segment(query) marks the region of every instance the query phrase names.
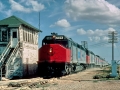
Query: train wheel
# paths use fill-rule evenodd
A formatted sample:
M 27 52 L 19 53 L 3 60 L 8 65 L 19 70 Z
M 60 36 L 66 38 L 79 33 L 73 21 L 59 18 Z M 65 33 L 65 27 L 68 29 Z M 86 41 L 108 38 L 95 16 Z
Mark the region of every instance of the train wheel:
M 61 76 L 62 76 L 66 75 L 66 71 L 64 70 L 61 71 Z
M 67 76 L 69 73 L 69 67 L 66 63 L 65 65 L 65 69 Z
M 74 73 L 76 70 L 76 66 L 75 65 L 71 66 L 73 67 L 72 70 Z
M 71 74 L 72 69 L 70 65 L 69 68 L 69 74 Z

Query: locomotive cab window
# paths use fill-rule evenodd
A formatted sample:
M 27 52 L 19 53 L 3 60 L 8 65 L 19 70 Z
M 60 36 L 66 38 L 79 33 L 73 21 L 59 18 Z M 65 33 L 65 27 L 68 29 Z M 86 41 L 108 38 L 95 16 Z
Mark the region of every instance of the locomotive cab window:
M 67 48 L 68 48 L 68 41 L 64 40 L 46 40 L 42 42 L 42 45 L 53 44 L 59 44 Z

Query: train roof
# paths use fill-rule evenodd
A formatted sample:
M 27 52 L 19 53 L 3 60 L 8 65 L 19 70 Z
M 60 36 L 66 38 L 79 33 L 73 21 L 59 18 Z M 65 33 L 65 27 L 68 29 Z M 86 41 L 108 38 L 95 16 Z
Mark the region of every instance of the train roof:
M 95 56 L 99 57 L 101 56 L 97 55 Z
M 56 39 L 59 40 L 67 40 L 71 41 L 75 43 L 72 39 L 67 37 L 68 36 L 62 35 L 56 35 Z M 48 40 L 52 39 L 53 35 L 49 35 L 45 36 L 43 40 Z
M 95 55 L 98 57 L 103 60 L 105 60 L 105 59 L 99 56 L 99 55 Z
M 91 50 L 90 53 L 95 55 Z

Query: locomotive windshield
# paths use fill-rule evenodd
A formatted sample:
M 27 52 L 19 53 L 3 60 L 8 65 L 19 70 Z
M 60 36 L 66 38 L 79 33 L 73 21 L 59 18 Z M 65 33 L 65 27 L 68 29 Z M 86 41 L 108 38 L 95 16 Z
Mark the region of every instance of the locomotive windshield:
M 52 38 L 52 36 L 47 36 L 49 37 L 45 37 L 43 40 L 42 45 L 53 44 L 59 44 L 67 48 L 68 48 L 68 40 L 63 38 L 63 36 L 55 37 L 57 38 Z

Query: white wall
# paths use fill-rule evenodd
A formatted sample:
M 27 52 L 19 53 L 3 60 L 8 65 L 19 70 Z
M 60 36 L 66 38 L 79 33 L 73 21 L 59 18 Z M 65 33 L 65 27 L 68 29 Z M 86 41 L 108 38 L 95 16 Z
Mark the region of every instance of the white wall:
M 34 74 L 36 72 L 37 68 L 38 54 L 38 45 L 33 45 L 35 44 L 31 45 L 33 44 L 23 43 L 23 53 L 22 51 L 23 57 L 22 61 L 24 66 L 24 71 L 26 75 L 28 73 L 30 75 Z
M 25 26 L 20 26 L 19 29 L 20 40 L 22 48 L 22 60 L 24 71 L 24 75 L 28 75 L 27 74 L 31 75 L 36 73 L 37 69 L 38 54 L 38 32 L 30 28 L 24 27 Z

